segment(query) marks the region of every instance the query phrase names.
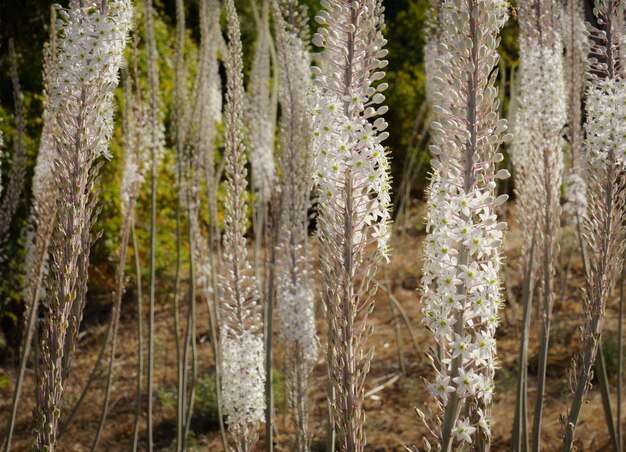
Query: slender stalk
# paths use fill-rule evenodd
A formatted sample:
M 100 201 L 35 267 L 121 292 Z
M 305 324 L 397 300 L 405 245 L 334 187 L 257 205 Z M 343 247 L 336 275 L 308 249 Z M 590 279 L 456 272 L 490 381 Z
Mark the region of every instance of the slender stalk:
M 184 68 L 185 12 L 183 0 L 176 0 L 176 38 L 175 61 L 175 134 L 176 156 L 176 176 L 177 192 L 175 218 L 176 224 L 176 259 L 173 301 L 174 317 L 173 315 L 177 370 L 177 383 L 176 396 L 177 404 L 176 427 L 176 450 L 180 452 L 184 450 L 185 438 L 184 432 L 185 420 L 185 402 L 187 370 L 184 355 L 187 350 L 188 341 L 186 334 L 181 348 L 180 327 L 180 313 L 179 300 L 181 285 L 181 264 L 182 260 L 181 217 L 183 182 L 183 159 L 185 135 L 184 131 L 185 101 L 187 89 Z
M 154 364 L 155 318 L 155 296 L 156 264 L 155 260 L 156 254 L 156 169 L 154 163 L 150 169 L 151 190 L 150 243 L 150 249 L 149 270 L 150 274 L 149 291 L 149 311 L 148 334 L 148 391 L 147 395 L 148 399 L 148 450 L 153 451 L 153 403 L 154 381 Z
M 541 342 L 539 354 L 539 361 L 537 375 L 538 375 L 536 397 L 535 401 L 534 416 L 532 438 L 532 451 L 540 451 L 543 402 L 545 389 L 548 354 L 550 327 L 550 318 L 544 316 L 541 328 Z
M 97 431 L 92 446 L 91 450 L 96 451 L 100 437 L 104 427 L 108 411 L 113 377 L 113 370 L 114 366 L 121 305 L 124 289 L 124 281 L 127 250 L 131 223 L 130 218 L 125 218 L 123 221 L 120 245 L 118 267 L 116 273 L 116 289 L 114 293 L 114 297 L 111 324 L 112 322 L 111 342 L 109 362 L 107 374 L 106 386 L 103 406 Z
M 328 416 L 326 420 L 326 450 L 329 452 L 335 452 L 336 448 L 336 431 L 333 413 L 333 407 L 335 403 L 335 387 L 330 379 L 326 386 L 328 402 Z M 332 359 L 332 355 L 331 348 L 334 341 L 332 337 L 333 332 L 329 323 L 327 338 L 328 336 L 327 354 L 326 352 L 328 362 Z
M 187 403 L 187 410 L 184 417 L 184 434 L 182 440 L 182 448 L 184 451 L 187 436 L 188 436 L 190 429 L 193 410 L 197 372 L 197 355 L 196 332 L 196 290 L 195 261 L 194 259 L 196 238 L 193 229 L 192 222 L 191 201 L 190 197 L 192 193 L 188 192 L 188 232 L 190 241 L 188 261 L 189 263 L 189 283 L 188 304 L 187 327 L 187 332 L 185 336 L 185 344 L 183 354 L 183 363 L 186 369 L 187 367 L 189 347 L 191 347 L 191 378 L 188 385 L 183 386 L 185 395 L 188 389 L 189 392 Z M 191 167 L 187 169 L 191 172 Z
M 156 268 L 157 224 L 156 220 L 157 208 L 157 154 L 156 144 L 158 140 L 157 134 L 158 108 L 157 94 L 158 88 L 158 79 L 156 63 L 157 54 L 153 20 L 154 13 L 152 0 L 144 0 L 144 8 L 146 32 L 146 38 L 148 50 L 148 75 L 150 98 L 150 116 L 152 139 L 150 149 L 150 246 L 149 269 L 149 311 L 148 334 L 148 387 L 147 396 L 148 400 L 147 421 L 148 451 L 153 451 L 153 423 L 154 371 L 155 314 Z
M 377 69 L 385 66 L 384 40 L 381 34 L 384 23 L 382 3 L 377 0 L 347 3 L 323 2 L 324 9 L 317 17 L 317 21 L 325 26 L 314 35 L 313 43 L 324 48 L 322 59 L 328 63 L 321 66 L 318 71 L 320 87 L 313 137 L 314 160 L 318 166 L 313 172 L 319 195 L 318 234 L 321 246 L 320 263 L 324 280 L 323 299 L 329 324 L 328 368 L 330 381 L 333 385 L 332 415 L 340 448 L 352 451 L 362 451 L 366 443 L 364 427 L 364 382 L 369 370 L 373 351 L 366 341 L 374 329 L 367 319 L 374 306 L 373 291 L 370 287 L 377 263 L 387 255 L 390 231 L 388 163 L 381 143 L 387 136 L 385 119 L 369 119 L 385 112 L 386 108 L 366 110 L 366 106 L 384 101 L 385 83 L 378 90 L 371 85 L 374 80 L 383 78 L 385 74 Z M 367 143 L 359 142 L 357 130 L 367 130 Z M 365 248 L 371 243 L 376 243 L 371 252 Z
M 208 228 L 208 258 L 211 265 L 211 276 L 212 298 L 206 298 L 209 315 L 209 324 L 215 368 L 214 372 L 215 386 L 215 394 L 217 406 L 221 440 L 224 451 L 228 450 L 228 446 L 224 422 L 221 392 L 221 352 L 219 346 L 218 326 L 219 322 L 219 305 L 220 296 L 218 280 L 221 264 L 220 231 L 217 194 L 221 175 L 215 168 L 215 159 L 212 153 L 206 164 L 206 186 L 210 224 Z M 212 2 L 208 3 L 204 0 L 201 3 L 201 10 L 205 15 L 204 20 L 208 21 L 219 8 L 219 4 Z M 213 22 L 214 34 L 209 38 L 221 37 L 221 30 L 219 30 L 219 20 Z M 209 6 L 214 7 L 213 11 Z M 210 146 L 215 144 L 210 142 Z
M 273 385 L 273 362 L 272 358 L 273 348 L 273 343 L 272 339 L 273 331 L 273 313 L 274 309 L 276 270 L 276 251 L 279 239 L 279 231 L 280 217 L 282 210 L 278 205 L 272 223 L 272 228 L 267 235 L 271 234 L 271 238 L 267 241 L 269 245 L 269 255 L 266 259 L 269 272 L 267 279 L 267 288 L 265 308 L 265 369 L 266 373 L 265 380 L 265 395 L 266 399 L 265 416 L 265 448 L 266 452 L 273 452 L 273 431 L 274 427 L 273 422 L 274 402 Z
M 519 217 L 523 221 L 529 221 L 537 224 L 536 236 L 524 235 L 523 258 L 525 265 L 537 266 L 525 274 L 534 280 L 530 283 L 531 290 L 538 286 L 538 310 L 541 322 L 539 359 L 531 445 L 532 450 L 539 451 L 541 446 L 541 430 L 551 325 L 555 295 L 554 290 L 558 257 L 557 237 L 561 212 L 559 193 L 563 169 L 562 146 L 562 129 L 567 120 L 567 111 L 562 41 L 558 31 L 559 25 L 556 21 L 561 8 L 556 0 L 535 0 L 522 3 L 519 8 L 521 61 L 519 94 L 516 98 L 516 135 L 512 155 L 519 177 L 517 189 Z M 531 239 L 536 241 L 535 262 L 527 262 Z M 544 102 L 551 106 L 547 109 Z
M 528 346 L 532 313 L 533 284 L 533 279 L 532 275 L 535 249 L 536 243 L 536 233 L 534 233 L 528 258 L 525 266 L 524 277 L 524 283 L 522 299 L 523 307 L 523 326 L 519 353 L 518 382 L 511 451 L 517 452 L 530 451 L 528 438 L 527 423 L 528 416 L 527 411 L 528 363 Z
M 392 322 L 394 326 L 399 364 L 402 373 L 406 375 L 406 366 L 403 348 L 402 345 L 402 337 L 401 332 L 400 325 L 398 321 L 398 313 L 396 312 L 396 308 L 393 302 L 390 301 L 390 308 L 392 316 Z M 383 271 L 385 282 L 385 286 L 391 288 L 388 272 L 387 266 L 383 267 Z
M 625 316 L 624 318 L 625 298 L 626 266 L 623 262 L 622 267 L 622 271 L 620 289 L 619 317 L 618 326 L 618 352 L 617 357 L 618 361 L 617 376 L 617 418 L 616 420 L 617 428 L 618 448 L 619 452 L 624 452 L 624 446 L 623 425 L 622 416 L 622 402 L 623 394 L 624 372 L 624 334 L 623 332 Z
M 142 382 L 144 375 L 144 359 L 143 352 L 144 348 L 143 315 L 143 297 L 140 255 L 135 223 L 135 215 L 132 214 L 130 220 L 131 235 L 134 259 L 135 281 L 136 309 L 137 345 L 136 386 L 134 421 L 133 426 L 133 452 L 137 452 L 139 439 L 139 424 L 142 408 Z M 126 131 L 128 135 L 128 143 L 139 136 L 134 134 L 138 130 L 133 130 L 131 124 L 137 126 L 130 103 L 142 99 L 139 82 L 138 45 L 140 36 L 135 28 L 132 37 L 132 73 L 128 74 L 125 85 L 126 103 Z M 142 167 L 141 180 L 133 179 L 135 189 L 139 190 L 144 177 L 145 167 Z M 142 152 L 137 155 L 142 161 L 143 154 L 146 150 L 134 150 Z M 134 84 L 136 97 L 133 98 L 132 90 Z M 131 154 L 127 154 L 128 159 Z
M 180 326 L 180 313 L 179 300 L 181 284 L 182 241 L 181 238 L 181 207 L 182 203 L 180 190 L 182 190 L 182 163 L 177 153 L 178 166 L 177 175 L 177 196 L 175 213 L 176 231 L 176 254 L 175 275 L 173 299 L 173 323 L 176 357 L 177 379 L 177 388 L 176 392 L 177 408 L 177 451 L 182 451 L 183 437 L 184 411 L 184 386 L 185 368 L 181 351 Z
M 394 304 L 390 302 L 390 309 L 392 317 L 392 321 L 394 328 L 397 350 L 399 365 L 402 373 L 406 375 L 406 365 L 404 353 L 402 345 L 402 338 L 400 326 L 398 319 L 398 315 L 395 308 Z
M 142 295 L 141 268 L 138 244 L 134 218 L 131 218 L 131 225 L 132 241 L 135 267 L 136 289 L 137 323 L 137 370 L 136 391 L 135 412 L 133 430 L 133 452 L 136 452 L 138 448 L 139 428 L 139 420 L 141 416 L 142 396 L 142 380 L 144 371 L 143 366 L 143 316 Z
M 604 415 L 611 443 L 615 452 L 619 452 L 619 442 L 618 438 L 612 413 L 611 398 L 608 373 L 606 367 L 606 360 L 604 355 L 604 351 L 602 347 L 602 343 L 600 343 L 598 353 L 598 359 L 595 366 L 599 383 Z
M 458 449 L 490 450 L 491 438 L 491 410 L 495 371 L 497 318 L 502 298 L 502 284 L 499 274 L 502 233 L 507 224 L 498 222 L 497 210 L 507 199 L 506 195 L 496 196 L 497 180 L 509 177 L 508 170 L 497 169 L 504 156 L 497 150 L 502 142 L 509 140 L 507 121 L 499 118 L 499 98 L 496 86 L 498 57 L 497 46 L 500 29 L 508 18 L 505 3 L 468 0 L 445 3 L 449 22 L 445 26 L 441 56 L 435 60 L 437 93 L 432 109 L 435 116 L 431 129 L 434 144 L 430 146 L 433 171 L 429 192 L 429 210 L 421 291 L 425 315 L 423 321 L 437 340 L 437 347 L 430 358 L 436 371 L 435 380 L 427 386 L 436 401 L 439 413 L 426 423 L 427 428 L 436 434 L 438 450 L 447 452 Z M 498 239 L 485 243 L 476 242 L 466 238 L 492 233 Z M 487 209 L 491 224 L 481 221 L 483 207 Z M 473 321 L 480 316 L 483 321 Z

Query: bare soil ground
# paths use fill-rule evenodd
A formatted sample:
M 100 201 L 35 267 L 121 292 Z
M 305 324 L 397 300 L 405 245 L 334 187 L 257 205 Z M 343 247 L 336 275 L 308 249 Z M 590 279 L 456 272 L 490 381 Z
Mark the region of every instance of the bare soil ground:
M 370 343 L 376 349 L 367 386 L 372 390 L 365 403 L 367 418 L 366 431 L 368 443 L 367 451 L 403 451 L 405 445 L 421 444 L 421 438 L 426 432 L 414 412 L 414 407 L 430 403 L 430 398 L 420 378 L 430 378 L 432 373 L 425 356 L 433 342 L 429 334 L 421 325 L 421 307 L 416 289 L 420 279 L 420 262 L 423 234 L 413 229 L 396 242 L 393 262 L 384 272 L 380 270 L 379 275 L 402 305 L 411 321 L 418 349 L 416 350 L 406 327 L 399 318 L 400 344 L 398 348 L 396 324 L 385 291 L 378 290 L 376 307 L 370 319 L 376 326 Z M 567 373 L 571 358 L 579 348 L 579 331 L 583 278 L 580 260 L 574 247 L 568 273 L 559 272 L 558 295 L 552 327 L 548 371 L 548 382 L 542 426 L 544 451 L 560 450 L 561 428 L 559 416 L 566 413 L 569 389 Z M 511 224 L 505 247 L 506 263 L 503 273 L 507 288 L 507 305 L 503 312 L 497 339 L 501 366 L 497 374 L 493 418 L 493 451 L 508 450 L 514 412 L 521 310 L 516 301 L 521 291 L 519 266 L 520 240 L 524 227 Z M 100 445 L 100 450 L 115 451 L 131 450 L 135 402 L 137 336 L 133 303 L 131 296 L 123 311 L 110 413 Z M 170 450 L 175 436 L 175 402 L 176 372 L 171 303 L 163 298 L 156 311 L 155 402 L 155 445 L 157 450 Z M 199 362 L 198 377 L 204 398 L 196 404 L 199 412 L 192 426 L 191 450 L 222 450 L 210 400 L 213 361 L 211 354 L 206 306 L 203 300 L 198 300 L 198 340 Z M 104 366 L 76 417 L 60 440 L 58 449 L 62 451 L 89 451 L 99 421 L 106 374 Z M 104 319 L 100 325 L 91 325 L 83 335 L 74 362 L 65 400 L 64 417 L 78 396 L 94 364 L 106 328 Z M 582 412 L 576 435 L 577 451 L 602 451 L 610 449 L 599 391 L 595 385 Z M 312 412 L 310 422 L 313 450 L 324 450 L 326 419 L 326 373 L 323 352 L 313 375 L 311 394 Z M 30 446 L 34 403 L 33 371 L 28 373 L 12 449 L 18 451 L 29 450 Z M 284 385 L 276 378 L 276 451 L 292 451 L 293 430 L 284 398 Z M 608 307 L 605 338 L 609 371 L 615 376 L 618 300 L 614 299 Z M 534 398 L 539 330 L 539 321 L 533 321 L 529 352 L 530 414 Z M 0 419 L 3 428 L 9 412 L 14 382 L 15 368 L 0 368 L 0 375 L 10 380 L 0 391 Z M 561 258 L 566 267 L 571 248 L 575 245 L 573 231 L 567 229 L 561 244 Z M 144 383 L 140 442 L 142 451 L 146 448 L 146 403 Z M 283 364 L 282 350 L 277 338 L 275 363 L 279 378 Z M 319 309 L 318 331 L 323 342 L 325 326 L 321 309 Z M 404 362 L 406 373 L 401 371 L 400 354 Z

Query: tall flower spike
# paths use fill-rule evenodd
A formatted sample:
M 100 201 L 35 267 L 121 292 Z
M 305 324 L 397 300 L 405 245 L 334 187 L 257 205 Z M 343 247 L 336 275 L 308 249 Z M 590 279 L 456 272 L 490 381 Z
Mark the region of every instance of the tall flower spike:
M 16 211 L 24 186 L 26 171 L 26 149 L 24 140 L 25 136 L 24 107 L 18 73 L 17 61 L 17 57 L 12 39 L 9 43 L 10 73 L 13 88 L 13 93 L 15 109 L 16 136 L 14 144 L 14 151 L 12 155 L 12 162 L 8 184 L 5 190 L 4 197 L 0 205 L 0 246 L 7 238 L 11 222 Z
M 98 167 L 96 160 L 102 156 L 109 156 L 108 145 L 113 128 L 113 92 L 118 82 L 118 71 L 121 64 L 132 17 L 131 0 L 116 0 L 105 2 L 72 0 L 67 10 L 57 6 L 59 18 L 59 37 L 55 70 L 50 89 L 50 110 L 59 131 L 55 134 L 56 157 L 55 166 L 58 188 L 57 220 L 52 241 L 51 287 L 44 322 L 41 347 L 42 365 L 39 387 L 41 403 L 36 424 L 36 448 L 51 451 L 55 450 L 57 430 L 65 384 L 78 335 L 85 301 L 90 247 L 93 240 L 91 229 L 98 211 L 97 203 Z
M 251 72 L 246 121 L 250 137 L 250 159 L 254 189 L 260 198 L 260 206 L 264 205 L 269 201 L 277 177 L 274 156 L 274 140 L 276 121 L 276 115 L 270 90 L 271 77 L 270 48 L 272 44 L 269 29 L 269 5 L 271 0 L 264 0 L 261 17 L 257 17 L 257 35 Z
M 382 69 L 387 66 L 385 44 L 382 0 L 335 0 L 321 2 L 324 8 L 315 19 L 322 26 L 314 36 L 313 43 L 324 48 L 315 71 L 317 88 L 313 138 L 314 179 L 319 193 L 318 235 L 321 247 L 320 260 L 325 286 L 323 296 L 329 327 L 329 377 L 336 395 L 331 404 L 341 450 L 362 451 L 365 445 L 363 398 L 365 381 L 373 351 L 366 344 L 373 327 L 366 322 L 374 302 L 369 286 L 377 261 L 389 255 L 390 203 L 390 187 L 389 164 L 383 142 L 388 135 L 383 117 L 374 118 L 385 113 L 388 107 L 378 106 L 386 99 L 382 93 L 388 85 L 378 82 L 386 76 Z
M 54 139 L 55 123 L 49 107 L 49 93 L 54 73 L 56 54 L 56 10 L 51 7 L 51 22 L 49 40 L 44 46 L 44 109 L 42 117 L 43 125 L 32 183 L 33 202 L 29 220 L 29 229 L 26 246 L 24 298 L 25 310 L 20 363 L 19 371 L 13 397 L 13 404 L 6 441 L 8 446 L 10 446 L 27 363 L 36 326 L 40 299 L 45 297 L 45 278 L 48 268 L 49 246 L 56 213 L 56 198 L 57 194 L 54 176 L 54 162 L 56 158 Z
M 568 127 L 567 136 L 570 147 L 570 164 L 565 179 L 565 188 L 566 202 L 563 207 L 567 223 L 577 223 L 577 218 L 582 219 L 586 214 L 586 197 L 585 164 L 583 152 L 582 111 L 582 98 L 584 89 L 585 73 L 585 58 L 587 54 L 587 39 L 585 34 L 584 9 L 582 0 L 567 0 L 562 12 L 562 19 L 563 41 L 566 51 L 565 64 L 565 74 L 568 115 Z
M 563 418 L 564 430 L 563 451 L 572 451 L 575 431 L 583 401 L 589 389 L 592 376 L 592 371 L 601 338 L 607 301 L 622 268 L 626 229 L 624 222 L 626 215 L 626 179 L 623 174 L 626 163 L 626 81 L 620 47 L 624 36 L 623 7 L 621 0 L 596 0 L 594 10 L 599 28 L 588 25 L 588 36 L 591 49 L 587 63 L 586 112 L 584 156 L 588 166 L 586 179 L 588 184 L 588 214 L 584 221 L 584 232 L 588 257 L 586 290 L 583 301 L 584 319 L 582 331 L 583 346 L 572 372 L 573 399 L 567 416 Z
M 183 159 L 185 178 L 185 198 L 191 227 L 190 231 L 194 252 L 196 283 L 206 299 L 212 294 L 212 275 L 209 246 L 209 242 L 203 238 L 201 225 L 202 215 L 202 198 L 203 180 L 211 187 L 215 184 L 215 141 L 217 134 L 217 125 L 221 115 L 221 102 L 220 83 L 218 71 L 216 32 L 219 28 L 219 2 L 203 0 L 200 5 L 200 20 L 201 40 L 198 61 L 198 69 L 194 83 L 192 112 L 189 118 L 189 127 Z
M 306 41 L 307 37 L 306 25 L 302 23 L 308 11 L 298 6 L 298 0 L 285 0 L 273 3 L 273 7 L 279 69 L 279 99 L 281 106 L 279 160 L 281 202 L 278 263 L 279 263 L 277 296 L 279 317 L 281 322 L 280 337 L 286 349 L 289 399 L 295 417 L 296 437 L 295 451 L 306 451 L 310 442 L 310 434 L 308 430 L 308 381 L 317 358 L 317 340 L 315 326 L 314 295 L 310 280 L 308 230 L 308 211 L 311 205 L 310 197 L 311 187 L 310 175 L 311 167 L 309 156 L 311 120 L 307 98 L 311 89 L 311 63 Z
M 501 285 L 498 273 L 501 259 L 500 250 L 505 224 L 497 222 L 494 208 L 506 200 L 506 196 L 495 197 L 496 179 L 508 177 L 506 170 L 496 171 L 496 166 L 503 158 L 498 149 L 507 128 L 506 120 L 498 118 L 498 92 L 494 85 L 498 60 L 499 30 L 507 19 L 508 4 L 499 0 L 446 0 L 442 7 L 443 40 L 439 48 L 450 56 L 446 61 L 439 59 L 436 78 L 439 88 L 434 94 L 435 104 L 433 108 L 439 119 L 432 124 L 433 175 L 429 193 L 426 242 L 422 283 L 424 322 L 433 333 L 440 352 L 439 357 L 433 357 L 437 374 L 436 381 L 427 385 L 444 415 L 429 428 L 437 433 L 439 445 L 443 451 L 451 451 L 464 442 L 474 442 L 480 451 L 490 443 L 490 415 L 496 359 L 495 334 L 498 323 L 498 310 L 501 304 Z
M 242 52 L 239 21 L 233 0 L 226 0 L 224 4 L 227 18 L 228 54 L 225 60 L 227 83 L 225 115 L 225 163 L 226 188 L 224 210 L 223 267 L 225 274 L 221 275 L 219 286 L 221 294 L 221 328 L 220 341 L 222 372 L 222 397 L 224 413 L 237 450 L 250 450 L 256 443 L 259 425 L 263 422 L 265 406 L 264 389 L 265 374 L 264 370 L 263 341 L 259 296 L 255 279 L 251 274 L 251 267 L 247 259 L 246 242 L 245 236 L 248 206 L 247 201 L 246 156 L 242 138 L 242 110 L 244 101 Z
M 563 62 L 563 48 L 558 21 L 560 6 L 557 0 L 531 0 L 519 6 L 520 46 L 519 93 L 517 99 L 513 147 L 517 173 L 516 179 L 519 223 L 534 225 L 536 229 L 524 235 L 522 255 L 524 277 L 530 279 L 523 284 L 532 291 L 537 282 L 539 286 L 539 309 L 541 321 L 541 341 L 533 434 L 533 450 L 539 449 L 550 328 L 554 299 L 554 281 L 558 257 L 557 237 L 560 223 L 560 188 L 562 179 L 563 163 L 562 151 L 563 143 L 561 136 L 563 128 L 567 121 L 567 111 Z

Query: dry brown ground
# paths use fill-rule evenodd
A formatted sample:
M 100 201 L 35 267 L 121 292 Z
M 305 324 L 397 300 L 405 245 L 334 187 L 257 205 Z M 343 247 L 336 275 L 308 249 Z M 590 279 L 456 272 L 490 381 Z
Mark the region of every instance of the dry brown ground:
M 389 302 L 383 291 L 378 291 L 376 309 L 371 317 L 376 329 L 370 343 L 376 348 L 367 388 L 384 387 L 366 399 L 368 451 L 402 451 L 404 445 L 418 444 L 425 431 L 414 413 L 414 407 L 428 403 L 429 397 L 419 377 L 430 377 L 431 371 L 424 356 L 433 341 L 420 323 L 421 309 L 416 291 L 420 275 L 421 234 L 410 231 L 396 247 L 395 257 L 387 273 L 389 286 L 410 317 L 420 350 L 416 351 L 405 326 L 401 324 L 401 348 L 406 366 L 406 374 L 401 372 L 394 324 Z M 557 297 L 552 331 L 543 427 L 544 451 L 560 450 L 561 429 L 558 415 L 566 413 L 568 387 L 567 370 L 572 356 L 578 348 L 582 274 L 580 262 L 575 256 L 566 282 L 567 290 L 563 298 Z M 128 305 L 123 312 L 114 387 L 109 417 L 100 446 L 101 451 L 130 451 L 134 414 L 136 369 L 136 337 L 133 305 Z M 521 311 L 510 300 L 503 313 L 498 336 L 498 344 L 501 367 L 496 376 L 497 387 L 493 412 L 493 451 L 507 451 L 513 418 Z M 169 450 L 175 435 L 171 397 L 176 379 L 171 307 L 160 304 L 156 314 L 156 385 L 161 395 L 155 398 L 155 441 L 157 450 Z M 59 451 L 88 451 L 98 424 L 104 384 L 103 370 L 75 420 L 60 441 Z M 610 451 L 598 389 L 594 388 L 589 395 L 578 426 L 576 444 L 579 451 Z M 66 398 L 64 414 L 76 398 L 95 361 L 99 339 L 105 330 L 102 326 L 89 328 L 82 338 L 75 360 Z M 323 358 L 322 353 L 314 374 L 311 395 L 313 409 L 310 422 L 314 447 L 321 451 L 325 432 L 326 397 L 325 390 L 326 375 Z M 519 297 L 519 247 L 522 231 L 512 224 L 506 243 L 506 264 L 507 300 Z M 16 451 L 28 450 L 34 402 L 33 373 L 27 379 L 13 446 Z M 199 376 L 210 379 L 212 365 L 205 304 L 198 302 L 198 348 L 200 357 Z M 283 403 L 276 407 L 277 418 L 276 451 L 291 451 L 292 428 Z M 218 431 L 196 430 L 192 450 L 221 450 Z M 11 400 L 15 368 L 3 368 L 0 373 L 12 379 L 0 392 L 0 420 L 3 428 Z M 534 401 L 534 382 L 538 344 L 538 322 L 534 322 L 530 347 L 530 402 Z M 606 336 L 614 336 L 617 329 L 617 301 L 613 301 L 607 312 Z M 283 360 L 282 351 L 278 343 L 275 360 L 277 369 L 281 369 Z M 561 244 L 563 261 L 568 254 L 571 244 L 565 237 Z M 141 447 L 145 449 L 145 417 L 141 425 Z M 320 310 L 319 332 L 326 331 Z

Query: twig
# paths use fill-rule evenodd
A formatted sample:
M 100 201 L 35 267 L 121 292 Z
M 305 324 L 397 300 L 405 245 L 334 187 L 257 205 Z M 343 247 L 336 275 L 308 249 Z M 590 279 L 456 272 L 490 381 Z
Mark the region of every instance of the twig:
M 396 374 L 386 382 L 376 387 L 365 393 L 364 397 L 367 398 L 375 394 L 392 385 L 397 381 L 399 380 L 400 376 L 400 374 Z

